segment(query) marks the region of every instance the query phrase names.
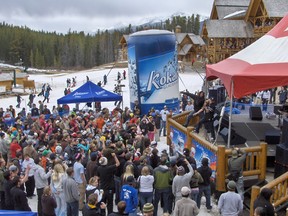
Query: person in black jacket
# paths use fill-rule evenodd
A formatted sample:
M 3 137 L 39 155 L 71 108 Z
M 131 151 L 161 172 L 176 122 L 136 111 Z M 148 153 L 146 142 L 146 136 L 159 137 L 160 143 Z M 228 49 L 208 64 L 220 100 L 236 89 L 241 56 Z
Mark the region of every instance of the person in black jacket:
M 274 216 L 274 208 L 272 204 L 270 202 L 270 197 L 271 197 L 273 193 L 272 189 L 268 188 L 263 188 L 260 193 L 260 194 L 256 200 L 255 199 L 254 204 L 253 206 L 255 210 L 258 207 L 262 207 L 264 209 L 265 213 L 266 216 Z
M 13 182 L 15 186 L 12 188 L 10 194 L 11 192 L 13 202 L 14 204 L 14 210 L 23 211 L 31 211 L 31 209 L 28 204 L 28 199 L 27 201 L 26 193 L 20 188 L 21 184 L 21 180 L 19 176 L 15 176 L 17 177 L 14 177 Z
M 36 106 L 36 104 L 33 104 L 33 108 L 31 110 L 31 115 L 32 117 L 39 116 L 39 110 Z
M 98 199 L 98 195 L 94 193 L 92 194 L 90 194 L 88 198 L 88 203 L 84 206 L 82 214 L 84 215 L 82 216 L 105 216 L 106 214 L 105 210 L 106 206 L 106 204 L 102 202 L 101 201 L 100 208 L 97 208 Z
M 206 207 L 208 212 L 210 212 L 212 208 L 211 203 L 211 194 L 210 179 L 212 172 L 211 168 L 209 166 L 209 162 L 208 158 L 203 158 L 201 162 L 202 164 L 203 165 L 196 170 L 199 172 L 203 179 L 203 183 L 199 183 L 199 194 L 197 198 L 197 205 L 199 209 L 200 207 L 202 195 L 204 193 L 206 200 Z
M 211 134 L 211 141 L 213 142 L 215 139 L 215 132 L 213 124 L 214 120 L 215 106 L 215 99 L 213 98 L 211 98 L 206 100 L 203 106 L 199 111 L 194 113 L 193 116 L 200 115 L 200 120 L 196 126 L 195 128 L 195 132 L 198 133 L 199 133 L 200 129 L 202 126 L 203 123 L 207 132 L 207 136 L 209 134 Z M 201 115 L 199 114 L 204 113 Z
M 96 177 L 97 175 L 100 179 L 100 188 L 104 190 L 103 199 L 103 201 L 107 203 L 107 207 L 108 213 L 109 214 L 113 212 L 113 195 L 115 191 L 114 175 L 116 171 L 117 167 L 119 167 L 120 163 L 115 153 L 111 153 L 111 155 L 114 159 L 115 163 L 116 164 L 108 165 L 108 159 L 105 157 L 100 157 L 99 162 L 100 166 L 98 167 Z
M 5 174 L 3 175 L 5 180 L 4 179 L 3 189 L 4 187 L 5 201 L 5 209 L 8 210 L 14 210 L 14 206 L 12 198 L 11 191 L 12 187 L 14 186 L 13 183 L 10 172 L 9 170 L 3 173 Z
M 193 115 L 194 113 L 199 111 L 203 106 L 205 101 L 205 95 L 203 91 L 198 92 L 198 94 L 196 95 L 191 93 L 186 90 L 187 91 L 183 91 L 179 92 L 190 97 L 194 100 L 194 111 L 191 111 L 187 117 L 185 122 L 183 126 L 186 127 L 188 126 L 190 121 L 193 117 Z M 201 120 L 201 117 L 200 118 Z
M 158 142 L 160 141 L 160 136 L 159 132 L 161 128 L 161 116 L 159 110 L 156 110 L 155 113 L 154 122 L 155 120 L 155 141 Z

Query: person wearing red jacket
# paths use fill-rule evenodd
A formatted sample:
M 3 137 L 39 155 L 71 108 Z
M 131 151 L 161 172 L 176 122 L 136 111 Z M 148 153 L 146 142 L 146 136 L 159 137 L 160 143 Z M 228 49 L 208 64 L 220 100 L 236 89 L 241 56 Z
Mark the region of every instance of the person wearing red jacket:
M 18 143 L 17 138 L 12 138 L 12 141 L 10 145 L 10 151 L 11 157 L 10 157 L 11 159 L 16 158 L 16 153 L 22 150 L 22 148 Z

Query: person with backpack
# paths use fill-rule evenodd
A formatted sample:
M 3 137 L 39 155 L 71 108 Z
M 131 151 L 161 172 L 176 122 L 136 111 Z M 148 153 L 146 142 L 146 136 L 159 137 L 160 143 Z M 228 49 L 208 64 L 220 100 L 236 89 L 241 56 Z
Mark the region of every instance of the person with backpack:
M 238 148 L 234 148 L 232 151 L 232 156 L 228 161 L 228 170 L 230 174 L 229 176 L 229 180 L 232 180 L 236 182 L 236 186 L 238 194 L 241 196 L 242 200 L 244 200 L 244 191 L 243 172 L 243 165 L 245 161 L 246 157 L 246 152 L 242 149 Z
M 192 176 L 190 181 L 191 195 L 190 194 L 191 199 L 195 201 L 196 203 L 197 201 L 197 200 L 199 193 L 199 184 L 203 183 L 203 179 L 200 173 L 197 171 L 196 166 L 195 164 L 192 164 L 192 167 L 194 171 L 193 176 Z

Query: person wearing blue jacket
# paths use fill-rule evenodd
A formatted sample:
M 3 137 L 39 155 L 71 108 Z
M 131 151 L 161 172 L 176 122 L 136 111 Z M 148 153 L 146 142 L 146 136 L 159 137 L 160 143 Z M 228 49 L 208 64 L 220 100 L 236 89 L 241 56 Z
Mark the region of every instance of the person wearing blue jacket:
M 129 216 L 137 216 L 138 198 L 138 191 L 132 186 L 135 184 L 135 180 L 133 176 L 128 176 L 126 180 L 127 182 L 127 184 L 123 185 L 121 190 L 121 194 L 120 197 L 121 201 L 125 201 L 126 203 L 126 207 L 125 212 L 129 214 Z

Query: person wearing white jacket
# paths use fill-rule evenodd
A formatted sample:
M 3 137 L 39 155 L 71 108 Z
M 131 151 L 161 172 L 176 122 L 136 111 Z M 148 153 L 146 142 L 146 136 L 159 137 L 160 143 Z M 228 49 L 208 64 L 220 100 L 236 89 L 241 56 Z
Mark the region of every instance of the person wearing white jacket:
M 141 175 L 139 176 L 137 181 L 139 186 L 139 194 L 140 206 L 142 210 L 145 203 L 152 203 L 153 197 L 153 190 L 154 176 L 150 174 L 150 170 L 148 166 L 144 166 L 141 171 Z

